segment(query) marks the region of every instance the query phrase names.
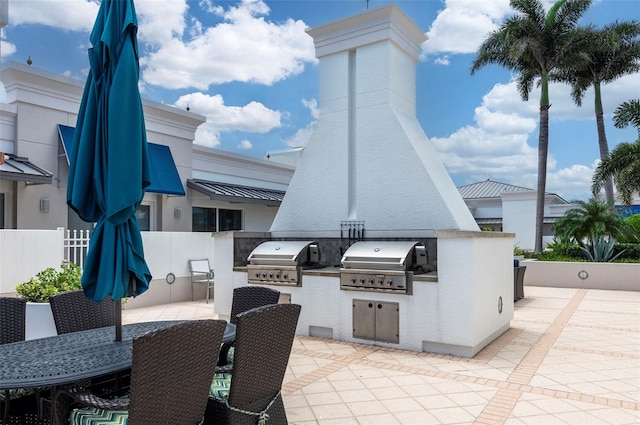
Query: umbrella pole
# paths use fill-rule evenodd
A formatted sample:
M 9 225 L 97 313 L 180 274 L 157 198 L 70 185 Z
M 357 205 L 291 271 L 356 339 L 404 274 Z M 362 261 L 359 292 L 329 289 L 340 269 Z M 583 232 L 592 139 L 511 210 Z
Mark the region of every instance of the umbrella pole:
M 122 339 L 122 302 L 123 301 L 119 300 L 115 303 L 115 341 L 121 341 Z

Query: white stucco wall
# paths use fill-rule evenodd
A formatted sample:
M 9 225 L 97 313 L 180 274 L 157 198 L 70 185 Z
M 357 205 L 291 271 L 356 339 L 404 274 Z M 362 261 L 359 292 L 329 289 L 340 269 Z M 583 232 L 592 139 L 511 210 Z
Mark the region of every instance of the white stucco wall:
M 49 267 L 59 268 L 63 260 L 63 244 L 64 232 L 60 230 L 0 230 L 0 294 L 14 294 L 16 285 L 28 280 L 37 273 Z
M 341 290 L 337 269 L 304 272 L 301 286 L 270 286 L 289 295 L 291 302 L 303 305 L 297 329 L 298 334 L 330 337 L 335 339 L 419 351 L 425 351 L 471 357 L 509 328 L 514 313 L 513 290 L 513 258 L 512 253 L 513 235 L 496 232 L 472 232 L 438 231 L 438 264 L 437 281 L 416 280 L 413 284 L 413 295 Z M 399 303 L 399 344 L 353 338 L 353 303 L 355 299 Z M 233 270 L 233 237 L 230 233 L 225 235 L 216 234 L 216 313 L 229 315 L 233 288 L 247 285 L 247 272 Z
M 16 185 L 17 215 L 4 222 L 19 229 L 53 229 L 67 226 L 66 187 L 68 164 L 60 145 L 57 124 L 75 127 L 79 107 L 85 82 L 14 62 L 10 62 L 0 67 L 0 75 L 7 91 L 7 104 L 1 108 L 0 118 L 1 130 L 10 129 L 12 119 L 13 127 L 10 136 L 3 133 L 2 139 L 12 137 L 13 153 L 27 157 L 34 164 L 54 174 L 52 184 L 30 185 L 18 181 Z M 147 137 L 150 142 L 169 146 L 182 183 L 185 188 L 187 179 L 191 177 L 192 143 L 196 128 L 206 120 L 203 116 L 143 99 Z M 151 202 L 157 209 L 152 212 L 158 229 L 174 231 L 191 231 L 190 201 L 186 197 L 147 193 L 144 201 Z M 50 201 L 49 213 L 40 213 L 39 204 L 42 197 Z M 186 212 L 181 220 L 175 220 L 173 211 L 176 207 Z M 5 187 L 0 187 L 7 196 L 13 196 L 13 188 L 5 192 Z M 9 141 L 4 141 L 2 145 L 8 145 Z
M 506 192 L 502 194 L 503 231 L 517 234 L 514 244 L 522 249 L 534 251 L 535 247 L 535 227 L 536 205 L 536 191 L 524 191 L 520 192 Z

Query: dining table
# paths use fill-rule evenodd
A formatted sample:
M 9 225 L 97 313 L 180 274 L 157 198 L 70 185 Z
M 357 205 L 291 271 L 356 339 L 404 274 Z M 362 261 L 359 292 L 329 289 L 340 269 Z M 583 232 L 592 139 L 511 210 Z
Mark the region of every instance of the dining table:
M 127 324 L 122 327 L 122 341 L 115 341 L 115 328 L 111 326 L 0 345 L 0 389 L 30 389 L 61 386 L 104 375 L 129 369 L 132 364 L 132 341 L 136 337 L 180 323 L 185 321 L 155 321 Z M 235 325 L 228 323 L 223 338 L 223 343 L 231 343 L 235 338 Z

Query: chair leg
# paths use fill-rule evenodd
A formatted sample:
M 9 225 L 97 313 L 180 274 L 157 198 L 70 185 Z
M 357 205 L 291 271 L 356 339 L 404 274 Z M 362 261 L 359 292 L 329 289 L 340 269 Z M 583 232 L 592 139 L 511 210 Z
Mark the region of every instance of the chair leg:
M 2 402 L 3 412 L 3 424 L 8 424 L 9 422 L 9 391 L 5 389 L 5 399 L 3 403 Z

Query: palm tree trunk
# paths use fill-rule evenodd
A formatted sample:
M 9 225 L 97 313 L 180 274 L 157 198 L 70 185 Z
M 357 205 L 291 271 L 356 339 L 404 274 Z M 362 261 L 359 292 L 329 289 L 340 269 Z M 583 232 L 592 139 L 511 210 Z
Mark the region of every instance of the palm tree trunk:
M 594 90 L 595 94 L 594 99 L 594 105 L 596 120 L 598 135 L 599 150 L 601 161 L 609 155 L 608 143 L 604 124 L 601 94 L 601 88 L 599 83 L 594 83 Z M 609 204 L 613 205 L 614 201 L 613 185 L 613 181 L 611 177 L 608 177 L 604 182 L 603 186 L 605 191 L 605 199 Z
M 548 151 L 549 129 L 549 109 L 551 105 L 547 102 L 541 102 L 540 111 L 540 123 L 538 147 L 538 180 L 537 187 L 536 210 L 535 237 L 535 253 L 542 253 L 543 249 L 543 234 L 544 214 L 546 185 L 547 165 Z
M 604 123 L 603 116 L 603 112 L 596 112 L 596 120 L 598 132 L 598 139 L 600 155 L 601 160 L 605 158 L 609 155 L 608 142 L 606 136 Z M 612 204 L 614 203 L 613 182 L 611 177 L 608 177 L 604 182 L 603 186 L 605 191 L 605 198 L 608 203 Z

